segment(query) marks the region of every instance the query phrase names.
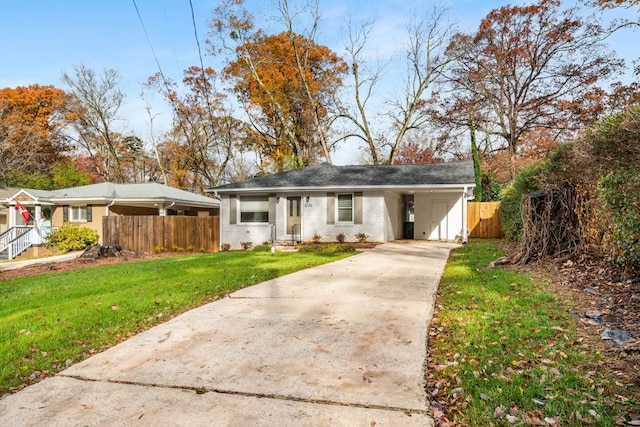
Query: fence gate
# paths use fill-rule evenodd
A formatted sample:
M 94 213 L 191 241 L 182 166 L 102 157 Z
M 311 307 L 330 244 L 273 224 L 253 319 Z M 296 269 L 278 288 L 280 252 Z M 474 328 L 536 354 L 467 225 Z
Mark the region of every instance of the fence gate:
M 147 253 L 153 253 L 157 247 L 169 251 L 177 249 L 210 252 L 217 252 L 219 248 L 219 216 L 213 216 L 205 217 L 187 216 L 104 216 L 103 220 L 103 245 L 120 245 L 123 249 L 137 250 Z
M 500 202 L 467 202 L 467 228 L 469 231 L 469 237 L 492 238 L 498 238 L 504 236 L 501 229 L 500 210 Z

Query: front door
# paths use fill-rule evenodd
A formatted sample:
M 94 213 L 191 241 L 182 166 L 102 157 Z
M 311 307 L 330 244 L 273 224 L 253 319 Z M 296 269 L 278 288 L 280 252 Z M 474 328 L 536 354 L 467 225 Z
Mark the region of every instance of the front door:
M 287 234 L 293 237 L 297 236 L 298 238 L 301 234 L 301 196 L 295 196 L 293 197 L 287 197 Z

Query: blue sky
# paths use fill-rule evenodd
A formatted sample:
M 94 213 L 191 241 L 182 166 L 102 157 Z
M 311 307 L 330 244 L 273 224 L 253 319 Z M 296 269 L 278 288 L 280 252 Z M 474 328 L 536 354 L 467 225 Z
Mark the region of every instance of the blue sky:
M 144 107 L 149 102 L 158 116 L 155 122 L 155 131 L 162 130 L 170 121 L 170 111 L 158 98 L 148 94 L 145 101 L 139 95 L 144 81 L 158 70 L 150 47 L 137 15 L 132 0 L 0 0 L 0 54 L 3 64 L 0 68 L 0 88 L 34 84 L 51 85 L 64 88 L 60 77 L 63 72 L 72 72 L 73 65 L 82 63 L 94 69 L 113 68 L 119 71 L 122 77 L 121 89 L 127 94 L 124 126 L 146 138 L 148 131 L 148 117 Z M 345 55 L 346 16 L 351 16 L 354 21 L 367 18 L 375 20 L 376 32 L 372 37 L 371 52 L 387 59 L 401 43 L 406 17 L 432 7 L 435 3 L 428 0 L 319 0 L 323 21 L 320 31 L 320 42 L 327 45 L 340 55 Z M 183 69 L 199 63 L 189 0 L 135 0 L 152 44 L 165 75 L 179 81 Z M 507 4 L 506 0 L 446 0 L 438 2 L 449 8 L 449 19 L 462 30 L 470 32 L 476 29 L 481 19 L 492 9 Z M 207 23 L 218 0 L 192 0 L 196 26 L 203 51 L 205 64 L 218 68 L 216 62 L 206 54 L 206 47 L 203 41 L 208 31 Z M 640 57 L 640 44 L 636 43 L 638 34 L 627 32 L 612 39 L 613 48 L 631 59 Z M 268 28 L 274 14 L 271 0 L 247 0 L 247 7 L 255 14 L 259 26 Z M 524 4 L 531 2 L 513 0 L 509 3 Z

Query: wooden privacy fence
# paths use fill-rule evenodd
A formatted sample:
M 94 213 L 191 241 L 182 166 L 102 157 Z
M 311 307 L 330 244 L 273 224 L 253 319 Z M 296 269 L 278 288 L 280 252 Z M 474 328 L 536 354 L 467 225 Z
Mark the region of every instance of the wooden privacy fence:
M 156 248 L 161 247 L 168 251 L 178 248 L 185 250 L 191 249 L 195 251 L 217 252 L 219 248 L 219 216 L 204 217 L 188 216 L 111 216 L 103 218 L 103 245 L 120 245 L 123 249 L 137 250 L 152 254 Z
M 469 237 L 492 238 L 498 238 L 504 236 L 501 229 L 500 210 L 500 202 L 467 202 L 467 228 L 469 231 Z

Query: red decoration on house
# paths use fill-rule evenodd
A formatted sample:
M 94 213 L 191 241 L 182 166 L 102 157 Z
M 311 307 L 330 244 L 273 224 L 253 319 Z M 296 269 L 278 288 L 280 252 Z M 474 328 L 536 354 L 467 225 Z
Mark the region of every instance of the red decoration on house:
M 21 215 L 23 219 L 25 224 L 28 223 L 29 217 L 30 216 L 29 212 L 20 202 L 16 200 L 15 202 L 20 214 Z

